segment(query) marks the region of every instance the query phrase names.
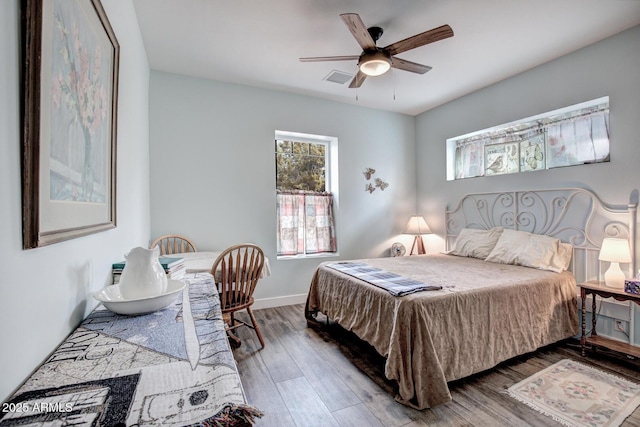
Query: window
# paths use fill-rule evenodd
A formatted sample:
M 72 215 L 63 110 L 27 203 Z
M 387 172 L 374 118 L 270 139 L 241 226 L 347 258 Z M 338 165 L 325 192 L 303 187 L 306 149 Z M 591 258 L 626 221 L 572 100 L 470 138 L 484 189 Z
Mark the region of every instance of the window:
M 598 99 L 575 105 L 447 140 L 447 180 L 523 172 L 609 161 L 609 97 L 603 97 Z
M 337 139 L 331 137 L 276 131 L 275 138 L 277 234 L 277 257 L 295 257 L 322 254 L 335 254 L 337 250 L 334 211 L 336 202 L 334 190 L 337 186 L 337 167 L 330 166 L 337 163 Z

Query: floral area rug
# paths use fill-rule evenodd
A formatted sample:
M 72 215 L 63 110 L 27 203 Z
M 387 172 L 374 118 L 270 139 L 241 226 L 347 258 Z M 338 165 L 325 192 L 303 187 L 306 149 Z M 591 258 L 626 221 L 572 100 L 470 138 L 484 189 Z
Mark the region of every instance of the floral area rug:
M 506 393 L 564 425 L 580 427 L 585 426 L 619 426 L 640 404 L 640 385 L 603 372 L 569 359 L 564 359 L 509 388 Z

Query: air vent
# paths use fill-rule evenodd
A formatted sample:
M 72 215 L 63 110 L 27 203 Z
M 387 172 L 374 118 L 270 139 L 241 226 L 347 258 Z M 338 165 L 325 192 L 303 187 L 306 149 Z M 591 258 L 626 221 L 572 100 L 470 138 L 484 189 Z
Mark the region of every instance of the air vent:
M 344 84 L 352 79 L 354 75 L 339 71 L 335 70 L 332 70 L 323 80 L 329 81 L 331 82 L 340 84 Z

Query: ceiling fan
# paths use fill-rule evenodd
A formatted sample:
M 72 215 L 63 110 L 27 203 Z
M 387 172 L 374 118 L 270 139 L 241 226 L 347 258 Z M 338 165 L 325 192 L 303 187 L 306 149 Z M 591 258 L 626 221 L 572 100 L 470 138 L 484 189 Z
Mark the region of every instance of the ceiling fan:
M 367 76 L 376 76 L 381 75 L 388 71 L 391 67 L 402 70 L 420 74 L 428 72 L 432 67 L 401 59 L 394 55 L 422 46 L 454 36 L 453 31 L 449 25 L 444 25 L 407 38 L 382 48 L 376 47 L 376 42 L 383 33 L 383 29 L 379 27 L 366 28 L 358 13 L 346 13 L 339 15 L 363 50 L 360 55 L 317 57 L 308 57 L 298 58 L 302 62 L 339 61 L 348 60 L 358 60 L 358 71 L 348 87 L 355 88 L 361 87 Z

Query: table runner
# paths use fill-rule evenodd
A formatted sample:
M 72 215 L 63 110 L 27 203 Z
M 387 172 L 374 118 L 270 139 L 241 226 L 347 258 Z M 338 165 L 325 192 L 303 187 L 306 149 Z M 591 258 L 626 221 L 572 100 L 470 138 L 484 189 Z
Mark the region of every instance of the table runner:
M 219 299 L 211 276 L 206 273 L 188 275 L 185 280 L 189 284 L 175 302 L 163 310 L 141 316 L 122 316 L 109 311 L 100 306 L 89 315 L 3 406 L 8 410 L 0 412 L 0 426 L 29 424 L 74 425 L 136 425 L 140 426 L 163 425 L 169 426 L 214 425 L 219 421 L 226 425 L 249 425 L 261 412 L 247 404 L 235 363 L 224 330 Z
M 327 264 L 326 266 L 357 278 L 385 290 L 394 296 L 402 296 L 417 292 L 432 290 L 441 290 L 443 286 L 435 285 L 426 285 L 425 283 L 415 280 L 371 266 L 365 263 L 344 262 Z

